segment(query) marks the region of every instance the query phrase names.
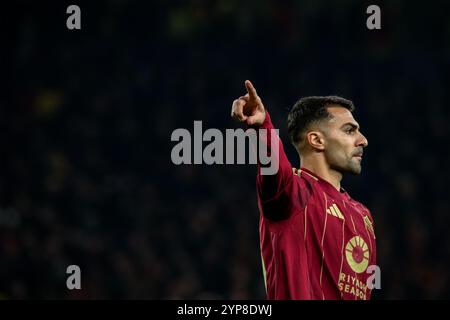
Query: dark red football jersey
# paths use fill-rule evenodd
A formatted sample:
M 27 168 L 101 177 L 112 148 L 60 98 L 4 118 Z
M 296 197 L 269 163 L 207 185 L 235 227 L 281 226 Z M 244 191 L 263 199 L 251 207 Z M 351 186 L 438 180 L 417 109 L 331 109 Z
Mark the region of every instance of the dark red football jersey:
M 267 299 L 370 299 L 371 290 L 366 283 L 371 273 L 366 272 L 368 267 L 376 264 L 376 250 L 373 218 L 368 209 L 360 203 L 354 200 L 342 188 L 339 192 L 331 184 L 305 169 L 293 169 L 284 151 L 281 141 L 277 137 L 279 144 L 279 169 L 276 175 L 261 175 L 261 171 L 258 167 L 257 185 L 258 203 L 260 211 L 260 241 L 267 295 Z M 260 128 L 273 129 L 269 114 L 267 112 L 265 122 Z M 271 142 L 269 133 L 267 142 L 270 150 Z

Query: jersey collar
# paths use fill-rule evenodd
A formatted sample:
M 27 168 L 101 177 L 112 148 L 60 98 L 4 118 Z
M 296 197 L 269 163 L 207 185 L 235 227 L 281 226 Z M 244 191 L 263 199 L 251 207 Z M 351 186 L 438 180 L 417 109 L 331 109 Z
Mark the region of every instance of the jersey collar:
M 341 187 L 339 192 L 331 183 L 330 183 L 309 170 L 302 167 L 300 169 L 301 172 L 304 172 L 310 176 L 318 182 L 325 191 L 326 192 L 330 195 L 334 197 L 339 197 L 348 198 L 349 196 L 345 189 Z

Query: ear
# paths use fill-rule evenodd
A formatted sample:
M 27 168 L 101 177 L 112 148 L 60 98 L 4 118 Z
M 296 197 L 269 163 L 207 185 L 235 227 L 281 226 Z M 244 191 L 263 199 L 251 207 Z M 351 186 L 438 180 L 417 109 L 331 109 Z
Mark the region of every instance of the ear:
M 306 134 L 306 139 L 309 145 L 314 149 L 322 151 L 325 149 L 325 138 L 322 132 L 318 131 L 311 131 Z

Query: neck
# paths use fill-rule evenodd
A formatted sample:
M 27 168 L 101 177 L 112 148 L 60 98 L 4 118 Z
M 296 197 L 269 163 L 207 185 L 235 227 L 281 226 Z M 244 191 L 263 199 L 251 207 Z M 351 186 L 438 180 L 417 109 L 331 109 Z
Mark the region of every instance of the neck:
M 324 159 L 325 158 L 317 156 L 307 156 L 301 157 L 300 163 L 301 167 L 302 167 L 310 171 L 324 180 L 328 182 L 336 188 L 339 192 L 341 188 L 341 181 L 343 177 L 342 173 L 335 170 L 331 169 Z

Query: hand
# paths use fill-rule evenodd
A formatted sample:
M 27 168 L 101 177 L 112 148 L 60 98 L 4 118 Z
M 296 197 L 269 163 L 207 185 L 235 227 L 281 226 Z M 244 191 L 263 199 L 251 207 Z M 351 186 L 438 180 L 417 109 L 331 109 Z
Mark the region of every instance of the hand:
M 241 122 L 245 122 L 248 126 L 259 126 L 263 124 L 266 115 L 265 108 L 260 98 L 257 94 L 256 90 L 250 81 L 246 79 L 245 84 L 247 90 L 247 94 L 233 101 L 231 113 L 231 117 Z

